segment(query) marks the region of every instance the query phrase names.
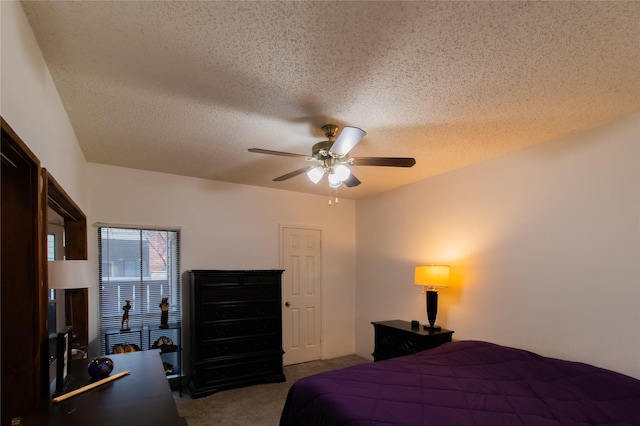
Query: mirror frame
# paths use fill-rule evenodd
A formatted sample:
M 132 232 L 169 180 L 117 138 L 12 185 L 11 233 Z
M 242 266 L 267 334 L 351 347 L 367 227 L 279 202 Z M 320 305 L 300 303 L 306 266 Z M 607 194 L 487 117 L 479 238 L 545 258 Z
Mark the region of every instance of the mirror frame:
M 46 179 L 46 198 L 48 207 L 61 216 L 64 221 L 65 247 L 64 255 L 66 260 L 86 260 L 88 256 L 88 245 L 86 216 L 82 211 L 50 173 L 43 167 L 43 175 Z M 89 329 L 88 322 L 88 289 L 64 289 L 65 324 L 71 326 L 76 336 L 76 343 L 87 348 L 89 343 L 88 338 Z

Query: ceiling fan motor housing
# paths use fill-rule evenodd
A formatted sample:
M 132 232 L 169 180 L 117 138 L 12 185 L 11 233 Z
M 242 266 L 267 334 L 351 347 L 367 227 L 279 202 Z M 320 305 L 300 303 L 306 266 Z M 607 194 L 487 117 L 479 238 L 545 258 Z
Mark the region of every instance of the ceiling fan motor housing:
M 338 126 L 334 124 L 326 124 L 321 127 L 321 128 L 327 138 L 332 139 L 334 138 L 337 133 L 338 129 Z
M 316 159 L 321 161 L 325 160 L 330 157 L 335 157 L 329 152 L 334 142 L 333 139 L 337 133 L 338 129 L 339 129 L 337 125 L 333 124 L 324 124 L 321 128 L 325 134 L 328 140 L 319 142 L 313 145 L 312 150 L 312 157 Z
M 334 141 L 328 140 L 326 141 L 319 142 L 313 145 L 312 150 L 312 157 L 318 160 L 323 160 L 330 156 L 329 152 L 332 145 Z

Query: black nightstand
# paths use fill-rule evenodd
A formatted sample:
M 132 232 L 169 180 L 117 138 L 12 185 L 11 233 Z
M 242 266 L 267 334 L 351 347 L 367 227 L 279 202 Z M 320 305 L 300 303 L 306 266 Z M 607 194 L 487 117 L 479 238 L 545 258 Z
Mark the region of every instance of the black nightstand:
M 444 343 L 452 341 L 452 335 L 454 331 L 443 329 L 435 331 L 426 330 L 421 326 L 417 328 L 412 328 L 410 322 L 399 320 L 393 320 L 389 321 L 373 322 L 375 333 L 374 361 L 378 361 L 416 353 L 423 350 L 434 348 Z

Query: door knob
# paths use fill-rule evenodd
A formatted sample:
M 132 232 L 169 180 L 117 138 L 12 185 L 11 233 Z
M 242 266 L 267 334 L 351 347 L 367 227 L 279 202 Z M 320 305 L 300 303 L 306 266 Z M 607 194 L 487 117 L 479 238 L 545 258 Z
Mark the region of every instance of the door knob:
M 288 307 L 290 306 L 290 302 L 288 300 L 286 303 L 285 301 L 285 306 Z

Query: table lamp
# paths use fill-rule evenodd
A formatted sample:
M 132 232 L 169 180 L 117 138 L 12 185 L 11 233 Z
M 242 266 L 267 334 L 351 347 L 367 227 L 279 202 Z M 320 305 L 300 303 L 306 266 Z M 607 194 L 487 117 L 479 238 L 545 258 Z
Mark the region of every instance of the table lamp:
M 48 289 L 75 289 L 92 287 L 92 266 L 88 260 L 57 260 L 48 262 Z
M 56 260 L 54 261 L 48 261 L 48 289 L 64 290 L 65 325 L 72 326 L 74 335 L 77 339 L 78 346 L 86 347 L 88 343 L 88 297 L 87 288 L 95 286 L 96 281 L 92 265 L 89 260 Z
M 426 309 L 429 326 L 425 325 L 424 329 L 435 331 L 442 329 L 440 326 L 435 325 L 437 310 L 438 295 L 437 290 L 448 286 L 450 269 L 449 266 L 439 265 L 428 265 L 424 266 L 415 266 L 414 284 L 426 287 Z

